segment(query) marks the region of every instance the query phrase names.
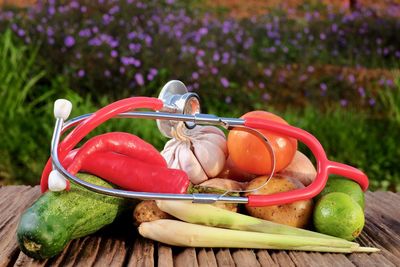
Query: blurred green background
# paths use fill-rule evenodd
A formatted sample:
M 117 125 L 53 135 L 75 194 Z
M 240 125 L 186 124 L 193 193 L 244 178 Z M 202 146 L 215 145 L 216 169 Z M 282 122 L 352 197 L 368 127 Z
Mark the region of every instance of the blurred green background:
M 319 139 L 331 159 L 355 166 L 366 172 L 370 179 L 371 190 L 385 190 L 400 191 L 400 151 L 398 147 L 400 132 L 400 6 L 396 1 L 374 5 L 366 1 L 356 1 L 353 7 L 346 1 L 290 1 L 285 5 L 276 0 L 265 6 L 255 1 L 221 1 L 220 5 L 209 1 L 138 1 L 134 0 L 62 1 L 35 1 L 24 7 L 4 4 L 0 12 L 0 184 L 37 184 L 43 167 L 49 155 L 50 143 L 54 122 L 52 106 L 57 97 L 69 99 L 74 105 L 72 116 L 94 111 L 115 100 L 131 96 L 157 96 L 161 87 L 170 79 L 181 79 L 192 90 L 201 96 L 203 112 L 226 116 L 238 117 L 251 110 L 260 109 L 275 112 L 290 123 L 310 132 Z M 154 121 L 130 120 L 112 120 L 98 128 L 92 135 L 113 130 L 133 132 L 161 150 L 166 140 L 160 136 Z

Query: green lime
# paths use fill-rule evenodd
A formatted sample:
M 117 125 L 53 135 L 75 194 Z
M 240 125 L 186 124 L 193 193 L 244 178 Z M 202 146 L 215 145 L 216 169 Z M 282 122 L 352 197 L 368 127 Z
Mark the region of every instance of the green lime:
M 329 193 L 334 192 L 341 192 L 347 194 L 357 202 L 361 207 L 364 211 L 365 204 L 365 200 L 364 193 L 358 183 L 355 182 L 351 180 L 339 177 L 330 177 L 327 182 L 327 183 L 325 187 L 322 191 L 315 199 L 316 200 Z
M 341 238 L 348 240 L 353 240 L 360 234 L 364 226 L 365 220 L 363 211 L 359 204 L 348 195 L 341 192 L 334 192 L 325 195 L 318 201 L 314 209 L 313 220 L 315 228 L 318 232 Z

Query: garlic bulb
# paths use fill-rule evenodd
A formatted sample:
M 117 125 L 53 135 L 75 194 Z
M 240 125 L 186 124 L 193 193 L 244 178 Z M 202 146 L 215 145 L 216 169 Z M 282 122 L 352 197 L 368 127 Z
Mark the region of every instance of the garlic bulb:
M 227 153 L 226 137 L 222 130 L 213 126 L 197 126 L 193 129 L 187 129 L 181 121 L 172 131 L 172 136 L 175 137 L 167 142 L 161 154 L 165 159 L 169 168 L 179 169 L 183 170 L 187 173 L 190 180 L 193 184 L 198 184 L 206 180 L 219 174 L 222 170 L 225 164 Z

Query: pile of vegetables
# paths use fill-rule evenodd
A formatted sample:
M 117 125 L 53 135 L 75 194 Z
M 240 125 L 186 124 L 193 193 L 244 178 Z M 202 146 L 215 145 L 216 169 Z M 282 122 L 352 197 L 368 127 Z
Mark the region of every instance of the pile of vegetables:
M 181 201 L 143 201 L 137 204 L 114 198 L 99 195 L 67 182 L 53 181 L 45 175 L 45 193 L 22 215 L 17 234 L 21 249 L 28 255 L 39 259 L 51 257 L 58 254 L 70 240 L 89 234 L 112 222 L 122 209 L 128 208 L 133 209 L 133 218 L 141 236 L 175 246 L 210 247 L 261 248 L 346 253 L 379 251 L 375 248 L 363 247 L 351 241 L 361 233 L 363 222 L 357 224 L 357 231 L 351 231 L 344 239 L 335 234 L 328 235 L 309 230 L 313 227 L 314 199 L 298 201 L 288 204 L 260 207 L 242 206 L 230 203 L 198 204 Z M 298 150 L 297 140 L 263 130 L 258 131 L 269 141 L 275 157 L 275 162 L 264 143 L 252 133 L 233 128 L 227 135 L 215 126 L 198 126 L 189 130 L 179 122 L 172 132 L 172 139 L 168 141 L 161 153 L 151 145 L 132 134 L 114 132 L 93 137 L 79 148 L 71 151 L 61 162 L 71 174 L 83 175 L 77 172 L 90 173 L 83 177 L 106 185 L 134 191 L 168 193 L 205 193 L 238 195 L 261 194 L 266 195 L 298 189 L 310 185 L 316 176 L 316 170 L 311 161 Z M 262 118 L 286 124 L 282 118 L 266 111 L 253 111 L 242 116 Z M 319 229 L 331 228 L 322 217 L 318 216 Z M 112 214 L 97 217 L 94 225 L 92 218 L 99 215 L 97 209 Z M 358 200 L 364 196 L 357 194 Z

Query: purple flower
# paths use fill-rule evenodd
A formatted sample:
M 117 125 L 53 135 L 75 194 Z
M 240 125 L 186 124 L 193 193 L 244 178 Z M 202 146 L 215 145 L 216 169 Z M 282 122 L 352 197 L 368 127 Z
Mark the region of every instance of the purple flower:
M 340 105 L 343 107 L 347 106 L 348 105 L 348 101 L 345 99 L 341 99 L 340 101 Z
M 264 89 L 265 88 L 265 84 L 262 82 L 261 82 L 258 84 L 259 88 Z
M 197 80 L 199 78 L 199 74 L 197 72 L 193 72 L 192 75 L 192 79 Z
M 320 38 L 321 40 L 325 40 L 326 39 L 326 35 L 324 33 L 320 33 Z
M 80 77 L 84 77 L 85 75 L 85 70 L 81 69 L 80 69 L 77 74 L 79 78 Z
M 271 77 L 272 73 L 272 70 L 268 68 L 269 69 L 264 69 L 264 73 L 267 77 Z
M 328 88 L 326 84 L 325 83 L 321 83 L 320 85 L 320 89 L 324 92 L 327 91 Z
M 230 104 L 232 101 L 232 97 L 231 96 L 227 96 L 226 98 L 225 96 L 225 103 Z
M 150 68 L 149 72 L 152 76 L 156 76 L 158 74 L 158 70 L 154 68 Z
M 82 14 L 83 13 L 86 13 L 87 11 L 87 7 L 85 6 L 81 6 L 80 10 Z
M 333 23 L 335 24 L 332 24 L 331 28 L 332 32 L 337 32 L 338 28 L 337 24 Z
M 52 6 L 51 6 L 47 9 L 47 13 L 51 16 L 52 16 L 56 13 L 56 9 Z
M 152 37 L 150 35 L 146 35 L 145 39 L 144 39 L 147 46 L 151 46 L 152 42 Z
M 355 81 L 355 76 L 352 74 L 351 73 L 348 77 L 348 81 L 351 83 L 354 83 Z
M 116 58 L 118 56 L 118 52 L 116 50 L 112 50 L 110 54 L 112 56 L 110 57 Z
M 359 87 L 358 90 L 359 95 L 363 98 L 366 96 L 365 89 L 363 87 Z
M 113 17 L 108 14 L 104 14 L 102 18 L 103 23 L 104 25 L 108 25 L 113 19 Z
M 370 106 L 374 106 L 376 103 L 375 99 L 374 98 L 370 98 L 369 100 L 369 104 Z
M 88 41 L 88 45 L 91 46 L 100 46 L 102 43 L 102 41 L 96 37 L 97 38 L 93 38 Z
M 135 77 L 135 79 L 136 83 L 140 86 L 143 86 L 144 85 L 144 81 L 143 76 L 141 73 L 136 73 L 134 77 Z
M 214 67 L 211 68 L 211 73 L 214 75 L 218 74 L 218 68 Z
M 91 33 L 90 29 L 83 29 L 79 31 L 78 35 L 81 37 L 90 37 L 91 35 Z
M 387 79 L 386 81 L 386 85 L 389 87 L 393 87 L 394 85 L 393 80 L 391 79 Z
M 197 65 L 199 68 L 203 68 L 205 65 L 203 61 L 199 59 L 196 60 Z
M 22 29 L 18 29 L 18 32 L 17 33 L 19 37 L 21 37 L 25 36 L 25 31 Z
M 220 60 L 220 56 L 218 52 L 214 52 L 213 56 L 213 60 L 215 61 L 219 61 Z
M 70 3 L 70 7 L 75 9 L 79 8 L 79 3 L 76 1 L 71 1 Z
M 265 93 L 262 95 L 262 99 L 266 101 L 270 100 L 271 98 L 270 94 L 269 93 Z
M 303 82 L 303 81 L 307 80 L 308 76 L 304 74 L 303 74 L 299 77 L 299 81 Z
M 64 39 L 64 43 L 66 47 L 71 47 L 75 45 L 75 41 L 74 37 L 70 36 L 68 36 Z
M 54 30 L 50 27 L 48 27 L 46 33 L 47 31 L 47 35 L 49 36 L 53 36 L 54 34 Z
M 204 27 L 203 27 L 199 29 L 198 33 L 201 35 L 206 35 L 208 33 L 208 29 Z
M 223 87 L 227 88 L 229 85 L 229 80 L 227 78 L 223 77 L 220 79 L 220 81 Z
M 109 70 L 105 70 L 104 73 L 105 78 L 106 77 L 110 77 L 111 76 L 111 72 Z
M 308 66 L 307 69 L 308 72 L 310 73 L 314 72 L 315 68 L 312 66 Z
M 206 56 L 205 55 L 205 54 L 204 50 L 200 49 L 197 51 L 197 55 L 200 57 Z
M 120 10 L 119 6 L 115 5 L 117 6 L 113 6 L 109 11 L 109 14 L 113 15 L 114 14 L 118 13 Z
M 127 36 L 129 40 L 131 40 L 137 37 L 137 33 L 135 32 L 130 32 L 130 34 L 129 32 Z
M 125 68 L 121 66 L 119 69 L 120 74 L 124 74 L 126 70 L 125 69 Z

